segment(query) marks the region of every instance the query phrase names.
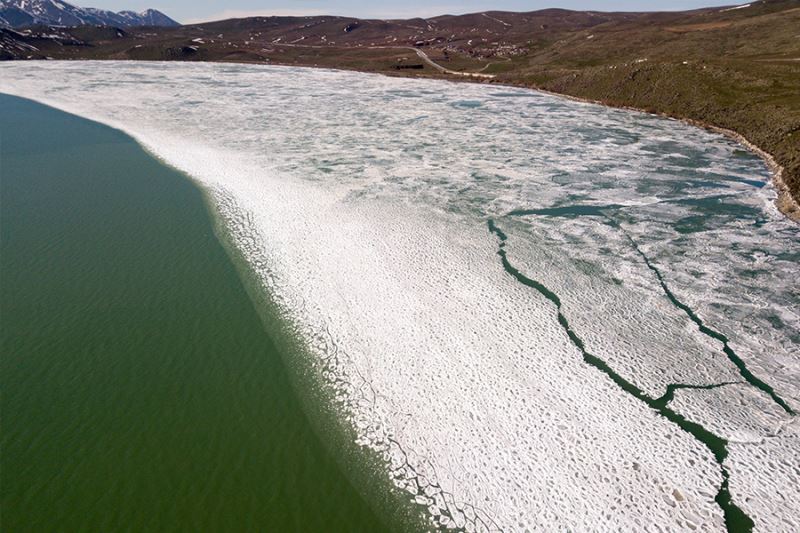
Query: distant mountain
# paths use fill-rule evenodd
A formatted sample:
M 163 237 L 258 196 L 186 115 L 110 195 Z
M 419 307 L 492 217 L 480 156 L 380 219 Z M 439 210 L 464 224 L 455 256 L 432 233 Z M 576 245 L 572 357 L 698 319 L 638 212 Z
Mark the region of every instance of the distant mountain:
M 0 26 L 18 28 L 35 25 L 70 26 L 89 25 L 130 27 L 135 26 L 152 26 L 173 27 L 180 26 L 179 23 L 157 10 L 149 9 L 140 13 L 129 11 L 114 12 L 106 10 L 91 8 L 81 8 L 59 0 L 0 0 Z

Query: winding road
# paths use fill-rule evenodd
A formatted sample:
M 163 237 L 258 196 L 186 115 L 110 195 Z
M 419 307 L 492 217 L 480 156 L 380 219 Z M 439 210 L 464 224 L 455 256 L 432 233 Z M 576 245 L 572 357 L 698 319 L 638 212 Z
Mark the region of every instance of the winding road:
M 394 50 L 401 49 L 414 51 L 418 57 L 430 66 L 440 72 L 451 75 L 474 78 L 491 79 L 496 77 L 492 74 L 487 74 L 480 72 L 467 72 L 451 70 L 435 62 L 422 50 L 418 48 L 409 46 L 368 46 L 362 48 L 371 49 L 390 49 Z M 272 40 L 271 45 L 280 46 L 302 48 L 308 48 L 327 49 L 332 47 L 329 45 L 306 45 L 291 43 L 283 43 Z M 485 70 L 493 63 L 489 63 L 480 70 Z

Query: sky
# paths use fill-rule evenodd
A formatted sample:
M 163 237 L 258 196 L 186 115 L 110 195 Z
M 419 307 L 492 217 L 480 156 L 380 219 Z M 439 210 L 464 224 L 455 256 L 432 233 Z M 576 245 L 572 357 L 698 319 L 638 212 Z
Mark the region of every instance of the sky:
M 69 0 L 74 4 L 84 7 L 94 7 L 118 11 L 128 9 L 139 11 L 149 8 L 154 8 L 183 23 L 189 23 L 237 17 L 278 15 L 339 15 L 366 18 L 393 18 L 430 17 L 445 14 L 459 14 L 492 10 L 527 11 L 552 7 L 580 10 L 615 11 L 639 11 L 680 10 L 711 6 L 737 4 L 736 0 L 571 0 L 560 2 L 556 0 L 347 0 L 340 1 L 327 0 Z

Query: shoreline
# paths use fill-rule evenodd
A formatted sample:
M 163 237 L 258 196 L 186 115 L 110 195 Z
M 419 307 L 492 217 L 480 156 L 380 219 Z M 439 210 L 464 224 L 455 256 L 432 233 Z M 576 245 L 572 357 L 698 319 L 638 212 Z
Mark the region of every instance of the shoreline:
M 743 134 L 731 129 L 721 127 L 700 120 L 647 110 L 633 106 L 615 105 L 599 100 L 589 99 L 543 89 L 526 87 L 528 89 L 555 96 L 563 97 L 578 102 L 602 105 L 609 108 L 636 111 L 659 117 L 677 120 L 689 125 L 705 129 L 723 135 L 728 138 L 735 141 L 760 158 L 765 164 L 770 173 L 771 183 L 777 195 L 773 202 L 778 211 L 791 221 L 800 224 L 800 203 L 791 194 L 783 178 L 784 167 L 777 162 L 772 154 L 752 142 Z M 500 83 L 498 85 L 520 88 L 519 85 Z
M 379 75 L 394 78 L 447 81 L 457 83 L 469 83 L 488 84 L 538 92 L 578 102 L 600 105 L 610 108 L 627 110 L 645 113 L 649 115 L 678 120 L 684 123 L 723 135 L 734 141 L 763 160 L 770 174 L 770 182 L 778 196 L 772 201 L 776 209 L 790 221 L 800 224 L 800 200 L 793 197 L 784 179 L 785 169 L 769 151 L 753 143 L 742 133 L 697 119 L 649 110 L 634 106 L 613 104 L 606 101 L 582 97 L 518 83 L 502 81 L 496 81 L 495 77 L 468 72 L 460 73 L 445 68 L 426 57 L 424 60 L 433 66 L 436 71 L 433 75 L 421 75 L 414 73 L 390 73 L 331 66 L 305 65 L 271 62 L 267 64 L 248 61 L 177 61 L 114 59 L 116 61 L 174 63 L 239 64 L 253 66 L 276 66 L 354 72 Z M 79 60 L 80 61 L 110 61 L 107 59 Z M 409 50 L 413 47 L 396 47 Z M 413 48 L 419 54 L 421 50 Z
M 749 140 L 744 134 L 728 128 L 724 128 L 701 120 L 654 111 L 634 106 L 613 104 L 606 101 L 582 97 L 512 82 L 497 81 L 495 76 L 472 72 L 456 72 L 435 63 L 422 50 L 412 47 L 396 47 L 415 51 L 420 57 L 437 71 L 432 75 L 421 75 L 414 73 L 403 74 L 360 70 L 356 69 L 313 65 L 302 65 L 271 62 L 265 66 L 280 66 L 300 68 L 306 68 L 375 74 L 393 78 L 418 79 L 434 79 L 459 83 L 472 83 L 487 84 L 539 92 L 578 102 L 600 105 L 605 107 L 639 112 L 654 116 L 678 120 L 689 125 L 702 128 L 725 136 L 735 141 L 763 160 L 770 174 L 770 183 L 776 191 L 776 197 L 773 202 L 775 208 L 790 221 L 800 224 L 800 200 L 794 198 L 784 180 L 784 167 L 778 163 L 773 154 Z M 263 64 L 245 61 L 199 61 L 203 63 L 220 63 L 258 65 Z

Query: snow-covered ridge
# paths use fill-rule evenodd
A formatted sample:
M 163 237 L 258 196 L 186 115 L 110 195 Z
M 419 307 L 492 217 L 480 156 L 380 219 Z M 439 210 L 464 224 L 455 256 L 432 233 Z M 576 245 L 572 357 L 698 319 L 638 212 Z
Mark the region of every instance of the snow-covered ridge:
M 679 383 L 669 408 L 731 442 L 724 464 L 734 502 L 764 531 L 797 529 L 799 441 L 795 419 L 763 390 L 749 383 L 725 352 L 722 341 L 700 330 L 682 305 L 725 339 L 749 370 L 796 410 L 800 406 L 798 230 L 775 211 L 765 165 L 725 138 L 672 120 L 574 102 L 529 91 L 319 70 L 201 64 L 52 62 L 0 65 L 0 91 L 26 96 L 122 129 L 209 190 L 236 243 L 298 333 L 310 346 L 321 374 L 336 391 L 361 443 L 385 455 L 390 477 L 444 525 L 476 530 L 724 530 L 723 514 L 716 500 L 724 470 L 703 442 L 618 385 L 621 379 L 651 399 L 664 397 Z M 610 367 L 607 373 L 588 363 L 559 320 L 560 312 L 586 350 Z
M 60 26 L 94 25 L 129 26 L 179 26 L 177 22 L 157 10 L 150 9 L 137 13 L 130 11 L 122 11 L 118 13 L 107 10 L 92 8 L 83 8 L 58 0 L 0 0 L 0 24 L 16 28 L 38 24 Z

